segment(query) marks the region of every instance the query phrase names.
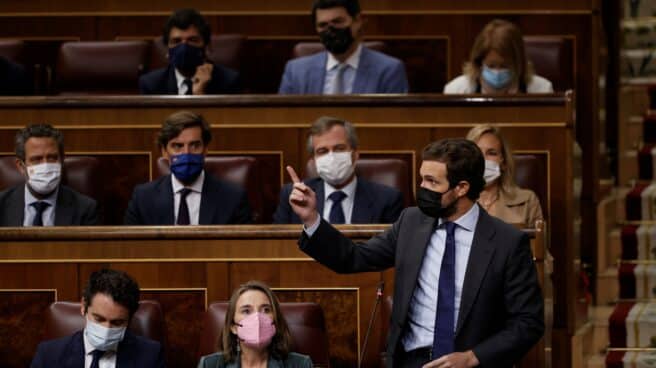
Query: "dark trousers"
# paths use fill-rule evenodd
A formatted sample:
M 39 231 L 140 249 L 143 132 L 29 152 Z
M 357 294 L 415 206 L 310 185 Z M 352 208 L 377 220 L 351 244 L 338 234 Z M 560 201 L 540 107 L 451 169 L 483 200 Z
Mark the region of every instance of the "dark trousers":
M 431 348 L 421 348 L 413 350 L 405 353 L 401 347 L 400 352 L 401 353 L 397 353 L 394 359 L 394 367 L 409 368 L 419 368 L 430 361 L 431 361 Z

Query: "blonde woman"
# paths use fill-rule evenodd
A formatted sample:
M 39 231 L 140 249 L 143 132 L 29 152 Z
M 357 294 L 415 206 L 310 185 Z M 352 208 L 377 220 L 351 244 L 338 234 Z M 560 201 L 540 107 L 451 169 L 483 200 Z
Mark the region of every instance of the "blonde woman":
M 510 149 L 497 127 L 490 125 L 477 125 L 469 131 L 466 138 L 471 141 L 475 142 L 482 152 L 485 159 L 485 175 L 486 185 L 480 194 L 478 202 L 488 213 L 509 223 L 517 223 L 529 227 L 534 227 L 536 221 L 543 219 L 541 207 L 538 199 L 534 192 L 528 189 L 519 188 L 514 179 L 514 160 Z
M 496 19 L 487 24 L 477 37 L 472 48 L 469 61 L 464 65 L 463 75 L 456 78 L 447 84 L 444 89 L 444 94 L 501 94 L 534 93 L 553 93 L 553 87 L 550 81 L 533 73 L 532 67 L 526 57 L 523 38 L 520 30 L 513 23 L 503 20 Z

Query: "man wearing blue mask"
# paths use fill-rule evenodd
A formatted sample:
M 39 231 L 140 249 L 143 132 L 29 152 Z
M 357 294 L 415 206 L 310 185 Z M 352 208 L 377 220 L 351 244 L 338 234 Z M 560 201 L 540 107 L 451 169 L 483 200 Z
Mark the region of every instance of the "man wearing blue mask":
M 85 328 L 69 336 L 44 342 L 40 344 L 31 364 L 31 368 L 116 368 L 127 367 L 158 368 L 165 367 L 164 353 L 160 343 L 131 333 L 127 328 L 132 317 L 138 309 L 140 291 L 137 282 L 124 272 L 108 269 L 104 269 L 92 273 L 83 293 L 81 312 L 86 321 Z
M 204 170 L 204 161 L 211 138 L 210 126 L 200 115 L 187 111 L 179 111 L 168 117 L 162 126 L 157 140 L 163 157 L 168 161 L 171 173 L 151 182 L 139 185 L 135 188 L 125 215 L 125 225 L 192 225 L 241 224 L 251 222 L 251 212 L 246 193 L 242 188 L 215 178 Z
M 211 34 L 210 27 L 198 11 L 194 9 L 182 9 L 173 13 L 165 25 L 162 41 L 168 48 L 169 67 L 158 69 L 144 75 L 139 80 L 139 87 L 142 94 L 157 95 L 173 94 L 182 95 L 198 95 L 239 93 L 241 89 L 239 75 L 236 71 L 210 62 L 206 60 L 207 48 L 210 43 Z

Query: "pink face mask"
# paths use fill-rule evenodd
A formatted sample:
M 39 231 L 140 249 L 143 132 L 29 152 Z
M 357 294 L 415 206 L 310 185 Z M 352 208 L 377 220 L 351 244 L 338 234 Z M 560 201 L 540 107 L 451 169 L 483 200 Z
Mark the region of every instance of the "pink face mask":
M 276 332 L 276 328 L 271 317 L 266 314 L 256 312 L 241 320 L 239 324 L 237 324 L 237 334 L 244 345 L 256 349 L 261 349 L 269 345 Z

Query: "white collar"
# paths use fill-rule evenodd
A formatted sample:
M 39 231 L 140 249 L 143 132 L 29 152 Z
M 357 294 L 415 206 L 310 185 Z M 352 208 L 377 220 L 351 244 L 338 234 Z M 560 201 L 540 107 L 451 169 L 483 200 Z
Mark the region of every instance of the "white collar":
M 33 203 L 41 201 L 48 203 L 53 209 L 56 205 L 56 200 L 58 195 L 59 187 L 54 191 L 48 197 L 41 199 L 36 198 L 30 191 L 26 183 L 24 191 L 25 193 L 24 197 L 24 201 L 25 205 L 29 206 Z
M 348 184 L 341 189 L 337 189 L 328 183 L 324 181 L 324 193 L 325 191 L 324 202 L 328 199 L 329 195 L 336 191 L 341 191 L 348 196 L 346 197 L 353 199 L 355 194 L 357 183 L 357 176 L 354 176 L 353 180 Z
M 202 193 L 202 191 L 205 175 L 203 170 L 194 182 L 190 185 L 186 185 L 181 182 L 172 174 L 171 175 L 172 186 L 174 195 L 180 191 L 181 189 L 186 188 L 191 189 L 193 192 Z
M 454 221 L 458 226 L 468 231 L 473 232 L 475 229 L 479 216 L 480 211 L 478 204 L 474 203 L 470 209 L 464 214 Z M 438 222 L 438 226 L 440 226 L 447 221 L 441 217 Z
M 348 65 L 353 69 L 357 70 L 359 64 L 361 52 L 363 47 L 361 43 L 359 43 L 355 51 L 344 63 Z M 335 58 L 329 51 L 328 54 L 326 66 L 326 71 L 329 71 L 336 67 L 340 64 L 340 61 Z
M 191 78 L 188 78 L 181 74 L 177 68 L 174 68 L 177 86 L 179 91 L 184 84 L 184 81 L 187 79 L 191 80 Z

